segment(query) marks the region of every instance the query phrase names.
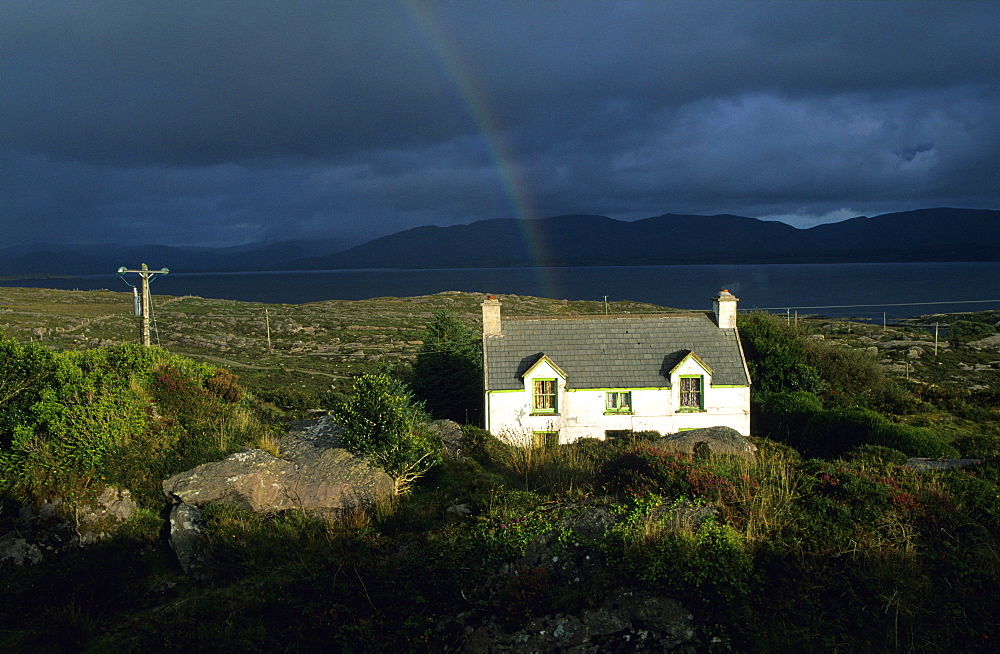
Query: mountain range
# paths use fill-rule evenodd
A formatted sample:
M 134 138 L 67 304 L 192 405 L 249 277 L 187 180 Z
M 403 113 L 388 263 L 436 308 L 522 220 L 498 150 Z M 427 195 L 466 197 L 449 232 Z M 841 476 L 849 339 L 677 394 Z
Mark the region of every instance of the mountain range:
M 534 220 L 493 219 L 446 227 L 428 226 L 409 229 L 336 252 L 336 240 L 265 243 L 235 248 L 201 248 L 154 245 L 138 247 L 123 245 L 46 245 L 14 246 L 0 250 L 0 275 L 110 273 L 122 265 L 133 267 L 144 261 L 156 269 L 164 266 L 179 272 L 274 270 L 314 270 L 348 268 L 462 268 L 544 266 L 885 262 L 928 261 L 1000 261 L 1000 210 L 934 208 L 857 218 L 800 229 L 778 222 L 725 214 L 708 216 L 669 214 L 628 222 L 597 215 L 566 215 Z

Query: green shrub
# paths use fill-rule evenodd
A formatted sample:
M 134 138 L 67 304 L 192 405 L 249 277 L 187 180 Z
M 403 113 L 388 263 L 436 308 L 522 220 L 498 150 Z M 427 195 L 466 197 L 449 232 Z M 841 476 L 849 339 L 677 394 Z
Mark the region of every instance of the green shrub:
M 403 383 L 385 374 L 366 374 L 354 379 L 354 395 L 347 401 L 336 406 L 333 413 L 338 424 L 344 427 L 342 441 L 346 449 L 368 458 L 393 478 L 396 493 L 401 494 L 440 460 L 440 444 L 425 428 L 426 416 Z
M 1000 458 L 1000 436 L 982 434 L 961 437 L 951 444 L 959 451 L 961 456 L 971 458 Z
M 597 472 L 597 484 L 610 492 L 624 493 L 633 497 L 641 497 L 653 493 L 669 497 L 674 497 L 690 494 L 692 487 L 687 477 L 691 469 L 691 457 L 679 453 L 667 452 L 649 446 L 632 448 L 604 464 Z
M 952 458 L 956 458 L 960 455 L 957 450 L 944 442 L 929 429 L 906 425 L 887 423 L 877 427 L 870 435 L 869 442 L 873 444 L 895 449 L 911 457 Z
M 826 404 L 832 408 L 860 405 L 875 409 L 885 409 L 898 413 L 915 410 L 916 403 L 912 395 L 904 391 L 884 370 L 875 355 L 866 351 L 848 347 L 834 346 L 821 341 L 805 341 L 804 346 L 810 364 L 814 366 L 827 387 Z
M 668 516 L 671 511 L 660 512 L 656 496 L 637 503 L 626 519 L 610 529 L 604 548 L 610 559 L 619 561 L 626 571 L 658 589 L 665 588 L 702 610 L 712 607 L 713 611 L 726 610 L 740 602 L 748 594 L 752 575 L 752 562 L 743 539 L 734 529 L 709 518 L 694 528 L 676 528 L 665 522 L 669 517 L 657 518 L 652 511 Z
M 870 410 L 854 408 L 855 409 L 833 409 L 819 412 L 810 417 L 804 429 L 800 446 L 801 451 L 808 456 L 833 457 L 842 454 L 855 447 L 869 442 L 872 431 L 888 423 L 884 417 Z
M 821 380 L 816 368 L 809 363 L 806 351 L 793 328 L 765 312 L 754 312 L 740 315 L 738 324 L 752 381 L 752 392 L 759 397 L 774 393 L 793 391 L 818 392 L 821 387 Z
M 143 506 L 159 506 L 164 501 L 158 484 L 169 475 L 231 452 L 259 436 L 264 431 L 233 375 L 157 349 L 131 345 L 82 351 L 48 352 L 39 347 L 4 341 L 0 343 L 0 390 L 7 398 L 0 405 L 0 487 L 23 498 L 58 498 L 75 501 L 110 484 L 128 488 Z
M 880 445 L 864 444 L 853 449 L 848 453 L 851 459 L 860 463 L 864 463 L 873 464 L 879 466 L 894 466 L 904 465 L 908 459 L 907 455 L 900 450 Z
M 948 329 L 948 339 L 955 345 L 960 345 L 987 337 L 996 333 L 996 328 L 991 324 L 976 321 L 964 320 L 957 320 L 952 322 Z
M 822 402 L 816 394 L 803 391 L 790 391 L 770 394 L 759 404 L 753 429 L 757 434 L 786 444 L 797 445 L 801 443 L 802 433 L 810 417 L 823 409 Z

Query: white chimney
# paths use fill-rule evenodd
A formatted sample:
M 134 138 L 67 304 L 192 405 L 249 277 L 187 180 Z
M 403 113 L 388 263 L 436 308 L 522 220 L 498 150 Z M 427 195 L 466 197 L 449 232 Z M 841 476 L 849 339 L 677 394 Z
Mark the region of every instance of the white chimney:
M 482 303 L 483 321 L 483 336 L 500 336 L 502 332 L 501 327 L 500 302 L 496 297 L 491 295 L 486 298 Z
M 721 329 L 734 329 L 737 325 L 737 310 L 738 298 L 733 295 L 727 290 L 723 289 L 713 299 L 713 309 L 718 327 Z

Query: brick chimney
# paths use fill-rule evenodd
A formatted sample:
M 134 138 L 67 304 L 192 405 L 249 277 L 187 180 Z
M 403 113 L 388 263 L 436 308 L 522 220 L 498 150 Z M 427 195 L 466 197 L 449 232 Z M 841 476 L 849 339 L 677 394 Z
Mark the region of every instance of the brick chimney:
M 718 327 L 721 329 L 734 329 L 737 325 L 737 310 L 738 298 L 733 295 L 727 290 L 723 289 L 713 299 L 713 309 Z
M 482 303 L 483 323 L 483 336 L 499 336 L 502 334 L 500 309 L 501 303 L 496 297 L 491 295 L 486 298 Z

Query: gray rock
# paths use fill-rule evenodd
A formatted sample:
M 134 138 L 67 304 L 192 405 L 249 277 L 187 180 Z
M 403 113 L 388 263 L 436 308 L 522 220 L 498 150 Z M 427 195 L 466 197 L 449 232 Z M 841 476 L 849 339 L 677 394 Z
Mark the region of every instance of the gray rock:
M 0 563 L 10 562 L 16 565 L 23 565 L 26 563 L 35 564 L 40 563 L 43 557 L 41 549 L 37 544 L 30 542 L 25 538 L 21 537 L 15 532 L 12 531 L 0 536 Z
M 201 512 L 199 508 L 185 503 L 174 504 L 169 517 L 170 529 L 170 545 L 176 556 L 181 567 L 185 574 L 194 579 L 203 580 L 212 577 L 216 571 L 210 547 L 208 547 L 200 519 Z
M 436 420 L 428 424 L 428 430 L 440 440 L 443 452 L 452 458 L 460 460 L 464 460 L 463 452 L 464 436 L 460 426 L 452 420 Z
M 266 513 L 294 509 L 313 511 L 335 511 L 366 506 L 391 497 L 393 492 L 393 481 L 384 471 L 370 466 L 362 459 L 339 447 L 339 433 L 328 419 L 324 418 L 291 433 L 280 441 L 281 459 L 258 449 L 234 454 L 221 461 L 204 464 L 163 481 L 163 492 L 174 501 L 200 506 L 213 502 L 232 504 L 251 511 Z
M 103 540 L 114 527 L 131 519 L 138 507 L 131 497 L 130 491 L 126 489 L 120 490 L 109 485 L 96 499 L 94 504 L 88 504 L 81 507 L 77 512 L 78 520 L 77 529 L 80 544 L 90 544 Z
M 921 471 L 930 471 L 945 470 L 959 468 L 963 468 L 981 463 L 982 459 L 943 459 L 921 458 L 909 458 L 904 466 Z
M 651 446 L 664 451 L 686 453 L 692 454 L 699 450 L 702 443 L 714 454 L 730 454 L 742 457 L 750 461 L 756 461 L 755 453 L 757 448 L 733 428 L 719 426 L 707 428 L 690 430 L 664 436 L 651 442 Z
M 121 490 L 108 485 L 93 501 L 78 505 L 56 498 L 37 505 L 27 500 L 20 506 L 14 530 L 0 536 L 0 563 L 8 562 L 18 565 L 39 563 L 45 556 L 71 548 L 93 544 L 110 537 L 117 526 L 131 519 L 137 507 L 128 490 Z
M 528 652 L 551 652 L 596 653 L 609 651 L 648 652 L 696 652 L 696 632 L 691 613 L 677 601 L 642 590 L 622 588 L 609 595 L 598 608 L 580 611 L 578 615 L 558 613 L 535 618 L 518 630 L 506 632 L 494 619 L 479 627 L 468 627 L 463 641 L 457 646 L 460 651 L 471 653 Z

